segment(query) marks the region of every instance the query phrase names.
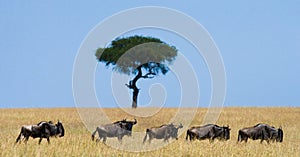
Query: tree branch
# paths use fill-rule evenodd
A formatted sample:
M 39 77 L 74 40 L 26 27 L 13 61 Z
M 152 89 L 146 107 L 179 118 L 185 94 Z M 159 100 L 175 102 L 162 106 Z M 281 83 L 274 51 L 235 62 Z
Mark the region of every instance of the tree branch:
M 143 67 L 142 65 L 138 67 L 137 68 L 138 73 L 134 78 L 133 80 L 129 81 L 129 83 L 128 84 L 124 84 L 130 89 L 137 90 L 139 90 L 136 86 L 136 82 L 141 78 L 147 79 L 151 79 L 155 77 L 158 74 L 155 72 L 153 72 L 154 67 L 156 67 L 158 64 L 159 66 L 159 63 L 155 63 L 155 66 L 154 66 L 149 68 L 148 71 L 150 72 L 146 73 L 148 74 L 142 75 L 142 67 Z
M 129 89 L 133 89 L 132 82 L 133 81 L 129 81 L 129 84 L 125 84 Z
M 157 74 L 156 73 L 150 72 L 142 76 L 140 77 L 142 78 L 155 78 L 153 77 Z

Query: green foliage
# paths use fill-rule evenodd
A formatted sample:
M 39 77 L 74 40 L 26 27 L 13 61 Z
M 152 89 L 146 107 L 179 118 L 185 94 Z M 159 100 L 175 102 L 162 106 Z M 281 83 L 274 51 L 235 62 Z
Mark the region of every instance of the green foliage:
M 129 74 L 133 74 L 137 72 L 138 66 L 145 70 L 149 73 L 155 75 L 159 73 L 165 74 L 169 70 L 166 64 L 170 64 L 174 60 L 177 55 L 177 49 L 173 46 L 168 45 L 159 39 L 151 37 L 135 36 L 131 37 L 123 38 L 118 38 L 111 42 L 111 44 L 106 48 L 98 48 L 95 55 L 99 61 L 105 63 L 106 67 L 107 66 L 113 65 L 113 70 L 117 71 L 121 73 Z

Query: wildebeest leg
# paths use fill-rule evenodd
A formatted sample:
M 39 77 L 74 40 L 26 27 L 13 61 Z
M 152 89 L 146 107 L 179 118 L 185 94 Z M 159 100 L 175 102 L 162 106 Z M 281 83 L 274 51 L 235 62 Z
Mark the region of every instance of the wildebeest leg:
M 188 129 L 187 131 L 186 136 L 186 141 L 187 141 L 189 137 L 190 141 L 191 141 L 190 133 Z
M 245 142 L 246 144 L 248 137 L 248 135 L 247 134 L 240 130 L 239 129 L 238 136 L 238 142 L 246 141 Z
M 47 139 L 48 144 L 50 144 L 50 138 L 48 136 Z
M 95 138 L 95 136 L 96 132 L 97 134 L 98 126 L 94 132 L 93 132 L 91 137 L 92 139 L 93 142 Z
M 150 144 L 152 139 L 154 138 L 149 134 L 149 144 Z
M 122 140 L 123 136 L 121 135 L 119 135 L 118 138 L 119 143 L 122 143 Z
M 240 142 L 246 141 L 245 142 L 246 144 L 248 140 L 248 136 L 241 136 Z
M 98 126 L 96 130 L 92 135 L 92 140 L 95 136 L 97 130 L 98 134 L 98 138 L 96 139 L 96 143 L 97 142 L 101 141 L 102 137 L 103 137 L 105 136 L 101 136 L 100 132 L 98 128 Z
M 239 134 L 237 143 L 240 143 L 238 142 L 242 143 L 243 141 L 247 142 L 247 139 L 241 135 L 240 136 Z
M 42 140 L 42 136 L 39 140 L 39 144 L 40 144 Z
M 266 135 L 264 139 L 265 139 L 268 144 L 270 144 L 271 137 L 270 139 L 271 135 L 267 136 L 266 138 Z
M 238 137 L 238 142 L 243 142 L 243 141 L 247 142 L 247 138 L 249 138 L 247 136 L 243 131 L 239 130 Z
M 187 131 L 186 140 L 188 140 L 188 137 L 191 142 L 194 138 L 194 136 L 189 130 Z
M 167 137 L 165 137 L 164 140 L 164 142 L 169 142 Z
M 241 135 L 239 133 L 237 143 L 241 142 Z
M 269 142 L 269 138 L 265 138 L 267 139 L 263 139 L 268 143 L 266 144 L 271 144 Z M 261 140 L 261 144 L 263 141 L 264 140 Z
M 269 137 L 265 138 L 265 140 L 266 140 L 269 145 L 270 143 L 271 138 Z
M 260 141 L 261 145 L 265 139 L 265 138 L 263 133 Z
M 29 138 L 29 136 L 26 136 L 25 139 L 24 143 L 25 141 L 26 145 Z
M 170 135 L 165 135 L 164 140 L 164 142 L 170 142 L 168 140 L 170 137 Z
M 99 137 L 96 139 L 96 143 L 97 142 L 101 141 L 102 137 L 102 135 L 101 137 L 99 133 Z
M 266 130 L 267 129 L 265 129 L 261 131 L 261 137 L 262 135 L 260 143 L 264 142 L 262 141 L 265 140 L 266 140 L 268 144 L 268 140 L 269 134 Z M 265 126 L 265 128 L 266 128 L 266 127 Z
M 263 137 L 260 141 L 261 145 L 263 142 Z
M 102 137 L 99 136 L 96 140 L 96 142 L 97 142 L 101 141 Z
M 103 138 L 103 143 L 106 144 L 107 137 L 105 135 Z
M 216 138 L 218 137 L 214 135 L 211 139 L 211 143 L 214 142 L 215 138 Z
M 190 134 L 190 138 L 189 136 L 190 141 L 195 140 L 196 137 L 197 139 L 197 135 L 193 134 Z

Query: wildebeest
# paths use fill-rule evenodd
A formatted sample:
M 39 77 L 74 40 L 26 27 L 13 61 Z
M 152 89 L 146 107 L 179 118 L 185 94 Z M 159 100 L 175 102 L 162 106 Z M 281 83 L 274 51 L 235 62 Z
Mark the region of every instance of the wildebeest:
M 178 138 L 178 129 L 183 128 L 183 126 L 184 125 L 180 124 L 177 126 L 176 126 L 172 123 L 170 124 L 161 125 L 160 127 L 154 127 L 146 129 L 146 134 L 143 140 L 143 142 L 144 144 L 147 139 L 147 136 L 149 136 L 149 143 L 151 143 L 151 141 L 153 138 L 160 139 L 164 139 L 164 142 L 167 142 L 169 138 L 173 138 L 177 140 Z
M 132 135 L 132 131 L 133 125 L 137 124 L 137 120 L 135 118 L 134 121 L 128 121 L 125 119 L 123 119 L 123 120 L 115 122 L 111 124 L 102 125 L 98 126 L 94 132 L 92 134 L 92 140 L 96 139 L 95 138 L 95 135 L 98 131 L 98 139 L 95 141 L 99 142 L 103 137 L 103 142 L 105 145 L 107 137 L 117 137 L 120 143 L 121 143 L 122 139 L 125 135 L 130 136 Z
M 191 127 L 191 128 L 187 130 L 186 141 L 189 137 L 190 142 L 191 141 L 195 139 L 201 140 L 208 139 L 209 139 L 210 142 L 214 141 L 215 137 L 216 138 L 220 140 L 226 140 L 230 139 L 230 130 L 229 126 L 224 127 L 226 126 L 221 127 L 217 125 L 213 124 L 207 124 L 207 125 L 195 127 Z
M 20 133 L 17 138 L 16 141 L 16 143 L 21 142 L 22 139 L 25 139 L 24 143 L 25 142 L 26 144 L 29 138 L 29 137 L 36 138 L 40 138 L 39 141 L 39 145 L 44 137 L 45 138 L 46 138 L 48 142 L 49 143 L 50 143 L 50 139 L 48 139 L 52 136 L 56 136 L 59 135 L 59 137 L 65 136 L 64 135 L 64 128 L 61 122 L 59 121 L 58 120 L 57 124 L 53 124 L 51 121 L 47 122 L 43 121 L 35 125 L 26 125 L 22 126 Z
M 276 142 L 282 142 L 283 140 L 283 132 L 281 128 L 276 129 L 276 128 L 267 124 L 264 124 L 260 123 L 254 126 L 241 129 L 238 133 L 238 142 L 242 142 L 243 141 L 247 142 L 248 138 L 253 139 L 251 140 L 256 140 L 260 139 L 261 141 L 260 140 L 261 144 L 264 140 L 266 140 L 268 144 L 270 140 L 274 142 L 276 139 Z

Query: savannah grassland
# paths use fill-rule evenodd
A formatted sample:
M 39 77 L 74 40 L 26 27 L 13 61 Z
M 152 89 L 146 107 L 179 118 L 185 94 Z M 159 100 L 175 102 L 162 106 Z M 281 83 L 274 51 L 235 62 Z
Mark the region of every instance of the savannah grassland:
M 0 139 L 1 157 L 22 156 L 79 156 L 252 156 L 292 156 L 290 157 L 300 156 L 300 108 L 224 108 L 216 124 L 221 125 L 229 125 L 231 129 L 231 137 L 229 141 L 216 141 L 211 144 L 208 140 L 202 141 L 194 141 L 190 143 L 185 140 L 186 130 L 182 130 L 183 134 L 180 135 L 178 140 L 170 140 L 169 145 L 157 150 L 145 152 L 135 152 L 121 151 L 110 147 L 101 143 L 96 143 L 91 140 L 91 134 L 85 127 L 76 109 L 74 108 L 55 108 L 51 109 L 0 109 L 0 118 L 1 130 Z M 51 138 L 51 145 L 47 144 L 46 140 L 42 141 L 41 145 L 38 145 L 38 139 L 34 139 L 30 138 L 27 144 L 15 144 L 15 141 L 20 131 L 21 126 L 27 124 L 35 124 L 43 120 L 50 120 L 55 121 L 59 119 L 63 122 L 65 129 L 65 136 L 62 138 Z M 260 141 L 255 141 L 249 140 L 248 143 L 237 143 L 237 133 L 239 129 L 248 126 L 252 126 L 260 122 L 267 123 L 277 127 L 282 126 L 284 133 L 284 138 L 283 143 L 274 143 L 268 144 L 265 142 L 260 145 Z M 160 109 L 160 112 L 153 116 L 148 118 L 142 118 L 136 117 L 139 123 L 133 127 L 133 132 L 144 132 L 147 127 L 160 125 L 164 123 L 168 123 L 177 110 L 176 108 Z M 133 116 L 127 114 L 123 111 L 119 109 L 103 109 L 107 116 L 114 120 L 119 120 L 125 117 L 133 120 Z M 122 145 L 130 145 L 133 147 L 142 145 L 142 137 L 134 137 L 134 133 L 132 137 L 124 136 Z M 207 110 L 208 109 L 197 109 L 196 116 L 190 125 L 200 125 Z M 155 140 L 150 144 L 144 144 L 148 147 L 152 145 L 163 144 L 162 140 Z M 138 138 L 139 142 L 133 143 L 125 143 L 131 138 Z M 118 144 L 116 139 L 108 138 L 107 143 L 115 141 Z M 185 109 L 187 114 L 194 109 Z M 140 111 L 147 109 L 141 108 Z

